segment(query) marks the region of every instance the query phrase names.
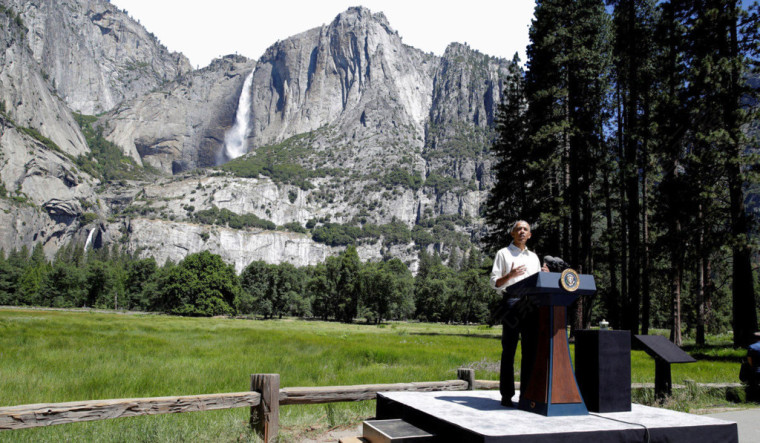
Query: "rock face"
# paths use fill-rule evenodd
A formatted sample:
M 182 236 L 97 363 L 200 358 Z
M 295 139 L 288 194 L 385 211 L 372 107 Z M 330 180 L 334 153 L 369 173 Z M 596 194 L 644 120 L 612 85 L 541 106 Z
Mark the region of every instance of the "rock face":
M 161 266 L 168 260 L 179 262 L 190 253 L 205 250 L 214 251 L 222 257 L 225 262 L 233 264 L 238 274 L 251 262 L 261 260 L 270 263 L 287 262 L 299 267 L 313 265 L 324 262 L 328 257 L 339 253 L 344 249 L 327 246 L 313 242 L 308 235 L 288 232 L 257 230 L 241 230 L 177 222 L 150 220 L 139 218 L 131 220 L 127 226 L 130 239 L 126 245 L 126 250 L 141 257 L 153 257 Z M 357 251 L 363 261 L 377 261 L 383 257 L 378 253 L 379 245 L 358 246 Z M 394 257 L 413 259 L 411 248 L 395 250 Z
M 97 247 L 118 241 L 135 254 L 177 261 L 189 253 L 207 250 L 221 255 L 240 270 L 252 260 L 314 264 L 343 249 L 316 242 L 302 227 L 328 224 L 398 226 L 420 234 L 416 241 L 387 241 L 388 233 L 362 242 L 357 249 L 363 260 L 378 260 L 389 255 L 401 258 L 414 270 L 417 248 L 449 250 L 475 244 L 482 228 L 481 208 L 492 183 L 490 147 L 493 136 L 495 110 L 509 77 L 509 63 L 452 43 L 441 58 L 405 45 L 382 14 L 354 7 L 338 15 L 333 22 L 273 44 L 257 61 L 229 55 L 203 69 L 191 72 L 185 57 L 167 52 L 149 33 L 116 8 L 102 0 L 9 0 L 13 13 L 0 16 L 7 51 L 0 54 L 0 93 L 8 106 L 0 147 L 3 157 L 0 175 L 6 191 L 0 201 L 7 212 L 0 216 L 0 247 L 12 248 L 42 240 L 51 251 L 68 241 L 91 241 Z M 138 163 L 156 168 L 167 175 L 153 183 L 120 181 L 101 185 L 78 169 L 68 157 L 23 132 L 19 126 L 36 128 L 74 157 L 89 150 L 66 105 L 85 113 L 108 111 L 97 120 L 98 130 Z M 252 72 L 246 144 L 249 153 L 223 166 L 226 170 L 204 169 L 230 159 L 223 153 L 225 133 L 234 125 L 245 78 Z M 240 216 L 255 216 L 279 226 L 276 230 L 204 225 L 196 214 L 203 210 L 229 211 Z M 50 110 L 34 123 L 33 103 L 48 101 Z
M 378 133 L 377 128 L 405 128 L 406 135 L 420 147 L 419 138 L 424 135 L 424 127 L 432 102 L 433 76 L 438 59 L 403 44 L 401 38 L 393 31 L 382 13 L 373 14 L 365 8 L 352 8 L 338 16 L 331 24 L 313 29 L 275 44 L 266 51 L 257 65 L 252 88 L 253 126 L 250 143 L 254 147 L 275 143 L 294 135 L 313 131 L 325 125 L 335 125 L 357 137 Z
M 100 120 L 106 125 L 106 136 L 122 148 L 124 152 L 139 162 L 143 162 L 169 174 L 199 167 L 214 166 L 217 161 L 216 156 L 224 142 L 225 131 L 234 123 L 238 100 L 244 79 L 254 67 L 254 63 L 246 58 L 237 56 L 227 56 L 212 62 L 208 67 L 191 73 L 161 90 L 143 95 L 138 99 L 126 102 Z
M 59 247 L 81 236 L 82 223 L 80 219 L 84 212 L 103 213 L 94 190 L 97 181 L 78 169 L 67 156 L 52 150 L 19 130 L 7 119 L 0 117 L 0 198 L 0 247 L 6 250 L 19 249 L 25 245 L 29 247 L 41 242 L 50 258 Z
M 140 96 L 167 82 L 175 80 L 192 69 L 186 57 L 180 54 L 170 52 L 158 42 L 156 38 L 125 13 L 106 1 L 98 0 L 5 0 L 6 4 L 16 11 L 29 31 L 25 37 L 34 57 L 48 77 L 60 97 L 75 111 L 91 115 L 108 111 L 124 100 Z
M 32 129 L 41 135 L 51 140 L 64 152 L 76 156 L 90 151 L 84 138 L 69 109 L 56 95 L 52 87 L 44 77 L 42 69 L 30 50 L 26 40 L 31 31 L 24 25 L 20 15 L 7 7 L 0 15 L 0 44 L 4 50 L 0 51 L 0 109 L 18 126 Z

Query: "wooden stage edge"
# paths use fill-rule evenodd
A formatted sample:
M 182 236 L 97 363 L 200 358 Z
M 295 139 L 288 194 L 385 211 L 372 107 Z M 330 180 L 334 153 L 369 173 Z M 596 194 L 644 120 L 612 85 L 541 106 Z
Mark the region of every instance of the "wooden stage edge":
M 516 403 L 519 393 L 513 398 L 514 408 L 501 406 L 499 391 L 461 391 L 457 392 L 393 392 L 377 393 L 377 419 L 400 418 L 436 436 L 435 441 L 446 442 L 520 443 L 524 442 L 557 443 L 569 443 L 594 441 L 617 442 L 715 442 L 725 443 L 738 442 L 738 429 L 736 423 L 698 415 L 634 404 L 630 412 L 597 413 L 581 416 L 546 416 L 517 409 Z

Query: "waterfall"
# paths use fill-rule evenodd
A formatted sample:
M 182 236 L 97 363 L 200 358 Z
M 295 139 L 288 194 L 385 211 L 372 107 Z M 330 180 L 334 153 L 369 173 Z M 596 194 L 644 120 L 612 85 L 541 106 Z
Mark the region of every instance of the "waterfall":
M 249 126 L 248 126 L 251 104 L 250 91 L 255 70 L 254 68 L 245 80 L 238 103 L 235 122 L 234 126 L 225 133 L 225 140 L 224 153 L 226 160 L 230 160 L 239 157 L 247 152 L 246 140 L 249 133 Z
M 96 228 L 92 228 L 90 231 L 85 244 L 84 251 L 87 251 L 87 249 L 90 245 L 91 244 L 93 235 L 96 230 Z

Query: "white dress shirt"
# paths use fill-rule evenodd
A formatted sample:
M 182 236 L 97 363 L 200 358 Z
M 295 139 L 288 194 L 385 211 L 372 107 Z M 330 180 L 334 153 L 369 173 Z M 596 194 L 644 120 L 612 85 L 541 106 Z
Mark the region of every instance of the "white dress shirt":
M 541 271 L 541 264 L 536 254 L 528 250 L 527 246 L 523 251 L 512 243 L 509 246 L 498 251 L 494 260 L 490 280 L 491 287 L 495 289 L 501 295 L 507 287 Z M 496 285 L 496 281 L 508 273 L 514 268 L 522 265 L 526 265 L 526 272 L 511 279 L 498 288 Z

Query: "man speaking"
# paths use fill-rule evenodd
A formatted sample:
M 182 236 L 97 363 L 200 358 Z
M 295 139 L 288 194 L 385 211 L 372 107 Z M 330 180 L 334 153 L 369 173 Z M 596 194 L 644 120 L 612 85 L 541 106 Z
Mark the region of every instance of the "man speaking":
M 526 244 L 531 236 L 530 226 L 526 221 L 520 220 L 515 223 L 511 230 L 512 241 L 509 246 L 498 251 L 494 260 L 490 281 L 492 287 L 505 298 L 506 310 L 502 320 L 503 329 L 502 338 L 502 351 L 500 375 L 501 404 L 512 407 L 511 399 L 514 394 L 514 360 L 518 339 L 522 337 L 522 359 L 520 376 L 521 382 L 521 397 L 530 376 L 537 346 L 536 327 L 538 320 L 537 311 L 527 299 L 508 295 L 507 287 L 541 271 L 549 272 L 546 264 L 542 267 L 536 254 L 528 250 Z

